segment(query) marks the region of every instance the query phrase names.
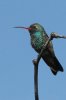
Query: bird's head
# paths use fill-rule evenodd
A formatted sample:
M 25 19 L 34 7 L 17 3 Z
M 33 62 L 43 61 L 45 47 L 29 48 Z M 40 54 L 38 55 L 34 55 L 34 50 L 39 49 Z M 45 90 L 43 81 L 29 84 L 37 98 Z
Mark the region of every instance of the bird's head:
M 20 28 L 25 29 L 29 31 L 30 35 L 36 32 L 40 32 L 44 31 L 44 30 L 43 26 L 39 25 L 41 24 L 35 23 L 33 24 L 28 27 L 26 27 L 18 26 L 13 28 Z

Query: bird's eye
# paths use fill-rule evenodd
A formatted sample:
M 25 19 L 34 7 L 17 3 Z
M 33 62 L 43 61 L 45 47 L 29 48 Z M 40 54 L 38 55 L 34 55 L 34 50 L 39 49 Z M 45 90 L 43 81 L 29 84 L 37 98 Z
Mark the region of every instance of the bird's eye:
M 35 25 L 32 27 L 35 29 L 37 29 L 37 26 Z

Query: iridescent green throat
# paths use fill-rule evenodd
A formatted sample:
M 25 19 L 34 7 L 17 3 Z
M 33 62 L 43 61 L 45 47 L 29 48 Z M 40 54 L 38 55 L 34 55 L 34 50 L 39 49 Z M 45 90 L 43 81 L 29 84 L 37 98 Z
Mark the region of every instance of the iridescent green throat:
M 35 32 L 31 38 L 32 38 L 31 41 L 35 48 L 36 50 L 37 48 L 37 50 L 41 48 L 43 44 L 44 43 L 42 34 L 39 32 Z

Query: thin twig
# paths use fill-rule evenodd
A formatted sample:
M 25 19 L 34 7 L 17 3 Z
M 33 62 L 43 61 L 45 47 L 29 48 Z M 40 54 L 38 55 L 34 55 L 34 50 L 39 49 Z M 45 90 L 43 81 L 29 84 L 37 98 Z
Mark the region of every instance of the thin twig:
M 38 89 L 38 65 L 40 60 L 43 53 L 50 41 L 54 39 L 55 38 L 62 38 L 66 39 L 66 36 L 62 36 L 57 34 L 58 33 L 53 32 L 49 35 L 51 36 L 49 37 L 47 42 L 46 42 L 44 46 L 43 44 L 43 47 L 40 53 L 37 58 L 38 59 L 34 59 L 33 61 L 34 67 L 34 86 L 35 96 L 35 100 L 39 100 Z
M 39 100 L 38 91 L 38 65 L 35 65 L 34 61 L 36 60 L 33 60 L 34 68 L 34 86 L 35 96 L 35 100 Z

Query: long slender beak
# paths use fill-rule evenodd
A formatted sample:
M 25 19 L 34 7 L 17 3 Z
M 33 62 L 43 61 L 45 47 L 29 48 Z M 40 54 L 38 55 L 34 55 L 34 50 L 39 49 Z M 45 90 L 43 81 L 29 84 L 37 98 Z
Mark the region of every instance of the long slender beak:
M 12 28 L 20 28 L 28 30 L 32 30 L 32 28 L 28 27 L 17 26 Z

